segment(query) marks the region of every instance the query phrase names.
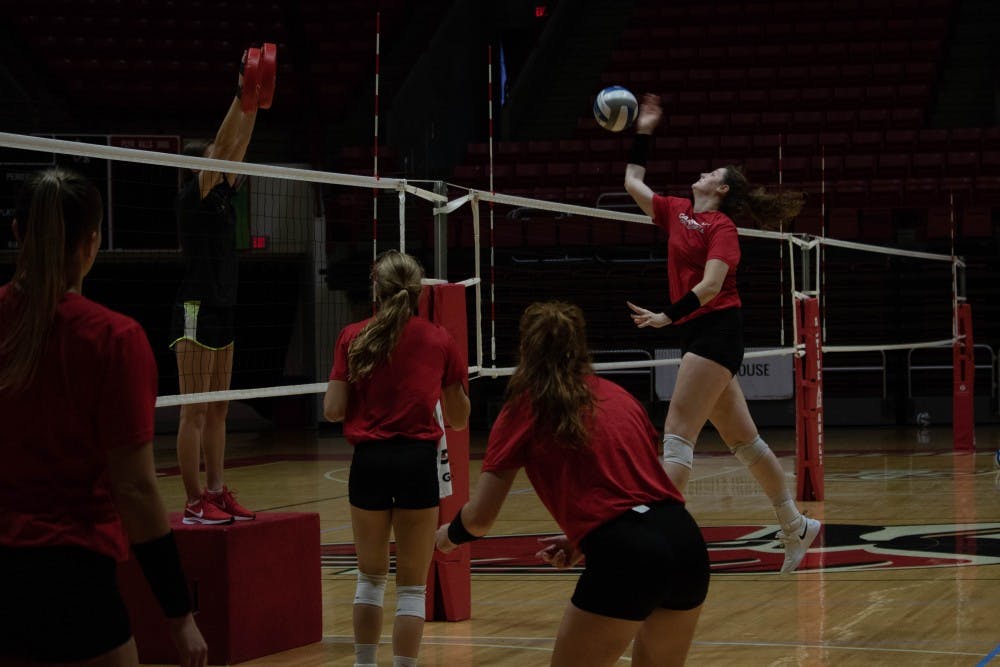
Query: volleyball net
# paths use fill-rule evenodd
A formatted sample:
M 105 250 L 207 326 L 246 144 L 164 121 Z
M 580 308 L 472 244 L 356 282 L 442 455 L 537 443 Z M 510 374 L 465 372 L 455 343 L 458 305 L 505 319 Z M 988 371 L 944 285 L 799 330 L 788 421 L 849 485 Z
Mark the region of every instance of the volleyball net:
M 394 247 L 418 256 L 431 278 L 467 285 L 470 378 L 509 376 L 516 362 L 518 320 L 525 306 L 540 299 L 575 302 L 585 313 L 596 370 L 623 384 L 650 406 L 669 400 L 680 355 L 670 331 L 635 328 L 625 302 L 660 310 L 668 300 L 665 236 L 623 196 L 601 196 L 590 207 L 474 189 L 458 184 L 421 182 L 181 156 L 177 138 L 136 149 L 120 138 L 61 139 L 0 133 L 4 176 L 1 208 L 9 218 L 16 187 L 29 172 L 52 165 L 66 165 L 94 178 L 105 195 L 104 251 L 86 284 L 86 294 L 137 319 L 148 331 L 162 373 L 159 407 L 213 400 L 242 400 L 324 392 L 334 341 L 342 326 L 371 314 L 370 266 L 377 252 Z M 796 304 L 815 299 L 827 394 L 888 399 L 891 389 L 906 381 L 910 398 L 918 398 L 923 386 L 950 384 L 963 339 L 964 263 L 954 255 L 919 252 L 799 234 L 740 229 L 743 257 L 737 278 L 743 303 L 747 352 L 740 379 L 749 400 L 794 401 L 798 392 L 795 362 L 806 354 Z M 222 171 L 239 176 L 236 242 L 240 261 L 233 382 L 230 391 L 179 395 L 175 360 L 169 349 L 171 312 L 184 271 L 174 203 L 183 168 Z M 2 279 L 9 279 L 15 253 L 13 239 L 7 239 Z M 503 391 L 483 391 L 488 400 L 498 400 Z

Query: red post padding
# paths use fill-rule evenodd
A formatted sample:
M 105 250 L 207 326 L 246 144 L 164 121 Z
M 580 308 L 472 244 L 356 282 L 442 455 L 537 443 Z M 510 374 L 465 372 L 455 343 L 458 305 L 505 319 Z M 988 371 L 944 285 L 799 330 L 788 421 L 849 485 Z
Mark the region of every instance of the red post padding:
M 818 303 L 817 298 L 795 299 L 794 305 L 797 322 L 797 343 L 804 346 L 804 356 L 795 356 L 794 363 L 796 378 L 796 458 L 797 500 L 820 501 L 824 499 L 823 450 L 822 354 L 822 345 Z
M 463 545 L 446 555 L 435 551 L 427 579 L 426 620 L 443 621 L 459 621 L 471 618 L 471 570 L 469 545 Z M 443 284 L 424 288 L 420 304 L 420 314 L 447 329 L 454 338 L 464 365 L 468 366 L 468 342 L 465 286 L 452 284 Z M 440 501 L 439 525 L 449 522 L 469 498 L 469 430 L 455 431 L 447 427 L 446 434 L 448 454 L 452 476 L 452 495 Z
M 322 640 L 322 592 L 321 587 L 319 515 L 314 513 L 259 513 L 254 521 L 237 522 L 227 526 L 185 526 L 179 513 L 172 513 L 170 518 L 196 612 L 196 621 L 209 647 L 209 664 L 232 664 L 283 651 Z M 141 663 L 178 664 L 178 657 L 168 634 L 166 621 L 136 562 L 130 559 L 119 566 L 119 585 L 129 613 Z
M 959 339 L 953 345 L 953 428 L 954 450 L 970 452 L 975 451 L 974 386 L 974 374 L 975 366 L 971 308 L 971 304 L 963 303 L 957 305 L 955 314 Z

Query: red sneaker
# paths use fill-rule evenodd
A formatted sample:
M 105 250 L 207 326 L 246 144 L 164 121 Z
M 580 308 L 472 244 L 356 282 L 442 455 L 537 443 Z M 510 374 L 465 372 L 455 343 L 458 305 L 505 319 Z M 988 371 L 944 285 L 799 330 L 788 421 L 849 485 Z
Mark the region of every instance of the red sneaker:
M 186 503 L 182 522 L 187 525 L 201 524 L 208 525 L 214 525 L 229 524 L 234 521 L 234 517 L 230 514 L 223 511 L 216 505 L 210 502 L 205 502 L 205 496 L 193 503 Z
M 203 495 L 204 500 L 231 516 L 237 521 L 245 521 L 255 519 L 255 513 L 248 510 L 236 501 L 233 493 L 224 485 L 222 491 L 217 493 L 206 490 Z

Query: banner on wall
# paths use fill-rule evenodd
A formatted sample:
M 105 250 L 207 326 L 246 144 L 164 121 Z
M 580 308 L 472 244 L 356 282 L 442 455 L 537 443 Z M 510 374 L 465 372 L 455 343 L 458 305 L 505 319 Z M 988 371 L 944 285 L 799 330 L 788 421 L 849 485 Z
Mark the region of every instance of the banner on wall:
M 774 350 L 775 356 L 745 359 L 740 369 L 739 380 L 743 393 L 748 400 L 782 400 L 792 398 L 794 394 L 794 377 L 792 356 L 780 352 L 774 348 L 755 348 L 747 347 L 746 352 L 758 352 Z M 655 367 L 655 388 L 658 400 L 669 401 L 673 393 L 679 367 L 675 365 Z M 667 348 L 654 350 L 655 359 L 680 359 L 680 350 L 676 348 Z

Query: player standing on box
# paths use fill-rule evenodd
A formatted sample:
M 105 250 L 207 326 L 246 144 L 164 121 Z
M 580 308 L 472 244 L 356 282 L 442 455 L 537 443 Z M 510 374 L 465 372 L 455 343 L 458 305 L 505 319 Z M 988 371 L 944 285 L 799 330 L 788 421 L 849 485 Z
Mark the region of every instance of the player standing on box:
M 613 666 L 633 639 L 632 663 L 641 666 L 683 665 L 709 585 L 709 557 L 699 529 L 658 460 L 657 434 L 644 409 L 626 390 L 593 374 L 582 313 L 577 306 L 561 303 L 534 303 L 526 309 L 520 320 L 520 359 L 507 387 L 507 400 L 492 429 L 480 478 L 470 501 L 438 532 L 437 547 L 445 552 L 488 533 L 520 468 L 524 468 L 537 494 L 566 535 L 544 540 L 550 544 L 538 555 L 557 567 L 569 567 L 585 556 L 586 564 L 558 631 L 551 662 L 552 666 Z
M 383 622 L 383 598 L 388 573 L 390 532 L 395 535 L 397 608 L 393 632 L 393 667 L 411 667 L 416 664 L 424 625 L 426 584 L 438 521 L 439 491 L 436 444 L 443 434 L 435 415 L 438 400 L 447 423 L 454 429 L 465 428 L 471 407 L 464 385 L 468 371 L 450 334 L 442 327 L 416 315 L 423 273 L 419 263 L 412 257 L 391 249 L 380 256 L 371 272 L 378 312 L 371 318 L 346 326 L 336 342 L 329 386 L 324 399 L 324 415 L 330 422 L 344 421 L 344 436 L 354 447 L 349 479 L 351 517 L 358 560 L 358 578 L 353 610 L 356 666 L 374 666 Z
M 175 203 L 185 270 L 174 307 L 171 339 L 177 362 L 180 394 L 229 390 L 231 380 L 235 342 L 234 319 L 238 281 L 238 258 L 236 244 L 236 215 L 232 200 L 238 188 L 235 174 L 190 170 Z M 228 401 L 182 405 L 177 437 L 178 460 L 187 498 L 183 520 L 184 524 L 222 524 L 238 520 L 254 520 L 255 514 L 238 503 L 224 481 L 224 462 Z M 273 76 L 261 87 L 261 51 L 251 48 L 242 60 L 236 94 L 213 141 L 187 142 L 184 154 L 238 162 L 244 159 L 254 127 L 261 88 L 273 95 Z M 207 486 L 201 487 L 199 466 L 204 456 Z
M 709 419 L 738 460 L 746 466 L 771 501 L 782 529 L 777 533 L 786 550 L 781 573 L 795 571 L 819 532 L 821 522 L 801 515 L 785 483 L 785 475 L 775 455 L 758 433 L 737 378 L 744 354 L 741 302 L 734 279 L 741 255 L 735 218 L 751 218 L 759 227 L 776 229 L 796 216 L 802 207 L 802 193 L 786 192 L 771 195 L 760 188 L 752 189 L 740 169 L 728 165 L 703 174 L 692 186 L 693 200 L 656 195 L 643 181 L 653 133 L 663 115 L 658 96 L 644 95 L 636 123 L 637 132 L 625 176 L 625 187 L 640 208 L 669 236 L 667 266 L 671 303 L 663 312 L 656 312 L 628 303 L 634 323 L 640 328 L 672 326 L 679 336 L 682 358 L 664 427 L 663 465 L 676 486 L 684 491 L 691 473 L 694 443 Z
M 185 666 L 206 665 L 207 648 L 192 616 L 187 586 L 156 480 L 152 443 L 158 371 L 143 329 L 133 320 L 81 296 L 82 284 L 100 249 L 103 206 L 97 190 L 85 178 L 67 170 L 53 169 L 31 176 L 18 199 L 13 233 L 20 245 L 13 281 L 0 288 L 0 458 L 0 664 L 77 663 L 107 667 L 139 664 L 126 610 L 117 587 L 116 564 L 132 549 L 169 622 L 170 633 Z

